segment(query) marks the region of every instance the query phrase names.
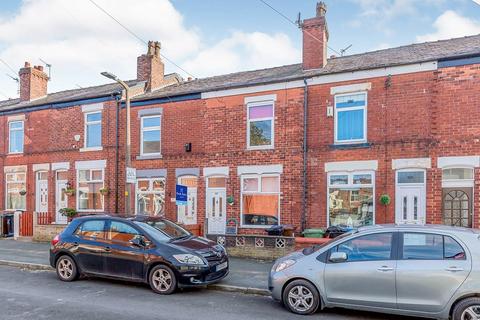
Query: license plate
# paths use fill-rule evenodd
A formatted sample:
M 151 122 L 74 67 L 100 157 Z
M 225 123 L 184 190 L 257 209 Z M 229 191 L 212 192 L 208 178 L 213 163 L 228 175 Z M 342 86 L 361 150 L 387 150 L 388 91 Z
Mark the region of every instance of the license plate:
M 225 262 L 216 266 L 216 271 L 220 271 L 228 267 L 228 262 Z

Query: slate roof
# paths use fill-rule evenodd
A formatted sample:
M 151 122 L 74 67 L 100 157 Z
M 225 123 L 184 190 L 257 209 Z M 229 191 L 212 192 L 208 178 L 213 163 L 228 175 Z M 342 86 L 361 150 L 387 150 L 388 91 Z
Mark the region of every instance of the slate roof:
M 325 68 L 306 71 L 302 71 L 302 64 L 296 64 L 258 70 L 234 73 L 189 81 L 167 87 L 161 90 L 137 96 L 134 100 L 143 100 L 200 92 L 212 91 L 261 84 L 280 82 L 288 80 L 301 79 L 305 77 L 318 76 L 343 72 L 347 72 L 402 65 L 438 60 L 447 58 L 474 55 L 480 55 L 480 35 L 415 44 L 341 57 L 329 58 Z
M 137 96 L 133 100 L 141 101 L 151 99 L 226 89 L 262 84 L 272 83 L 343 72 L 347 72 L 433 61 L 449 58 L 467 56 L 480 55 L 480 35 L 415 44 L 341 57 L 330 58 L 324 68 L 306 71 L 302 71 L 302 64 L 295 64 L 265 69 L 233 73 L 229 74 L 193 80 L 179 83 L 148 93 Z M 103 85 L 57 92 L 49 94 L 44 98 L 28 102 L 21 102 L 17 99 L 0 101 L 0 112 L 19 108 L 39 106 L 70 101 L 80 100 L 106 96 L 121 89 L 117 83 Z M 132 86 L 139 83 L 135 79 L 127 82 Z M 166 77 L 179 76 L 171 74 Z

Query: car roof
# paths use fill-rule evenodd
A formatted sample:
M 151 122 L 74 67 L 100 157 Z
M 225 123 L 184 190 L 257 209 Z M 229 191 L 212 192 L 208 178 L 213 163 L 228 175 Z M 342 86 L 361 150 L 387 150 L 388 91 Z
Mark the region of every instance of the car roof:
M 80 221 L 95 219 L 113 219 L 115 220 L 134 221 L 148 222 L 153 221 L 160 221 L 165 220 L 164 218 L 160 217 L 154 217 L 146 215 L 138 215 L 126 217 L 118 214 L 82 214 L 82 215 L 75 218 L 75 220 Z
M 421 225 L 413 224 L 380 224 L 376 225 L 359 227 L 357 230 L 359 233 L 368 232 L 379 230 L 388 231 L 425 231 L 429 232 L 436 231 L 440 232 L 459 233 L 467 234 L 471 235 L 480 234 L 480 230 L 475 229 L 471 228 L 459 227 L 435 224 L 425 224 Z

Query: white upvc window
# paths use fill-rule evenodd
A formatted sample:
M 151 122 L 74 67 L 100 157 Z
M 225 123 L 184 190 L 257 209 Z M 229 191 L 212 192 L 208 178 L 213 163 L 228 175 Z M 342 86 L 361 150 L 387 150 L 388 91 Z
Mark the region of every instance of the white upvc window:
M 104 211 L 104 197 L 100 191 L 104 186 L 104 169 L 78 169 L 77 172 L 77 210 L 81 212 L 100 212 Z
M 161 156 L 161 115 L 156 115 L 152 116 L 141 116 L 141 130 L 140 153 L 141 155 L 156 156 Z
M 136 214 L 154 216 L 165 216 L 165 188 L 166 180 L 163 176 L 163 178 L 138 178 L 136 185 Z
M 23 153 L 24 149 L 24 121 L 13 121 L 9 122 L 9 153 L 13 154 L 18 153 Z
M 328 200 L 327 213 L 329 226 L 345 225 L 351 227 L 356 227 L 374 224 L 375 214 L 374 188 L 375 180 L 375 176 L 373 171 L 355 171 L 353 172 L 329 172 L 327 176 Z
M 274 225 L 278 225 L 280 220 L 280 175 L 276 174 L 258 174 L 254 175 L 243 175 L 241 178 L 241 227 L 262 227 Z
M 336 144 L 362 143 L 367 141 L 367 92 L 356 92 L 358 93 L 341 94 L 335 95 L 334 138 L 335 145 Z
M 270 149 L 274 147 L 274 101 L 265 101 L 261 102 L 253 102 L 247 103 L 247 149 Z
M 94 112 L 90 112 L 84 113 L 84 124 L 85 122 L 84 131 L 84 145 L 85 149 L 97 149 L 102 147 L 102 111 L 96 111 Z
M 5 174 L 6 180 L 6 201 L 5 210 L 26 210 L 26 172 L 12 172 Z

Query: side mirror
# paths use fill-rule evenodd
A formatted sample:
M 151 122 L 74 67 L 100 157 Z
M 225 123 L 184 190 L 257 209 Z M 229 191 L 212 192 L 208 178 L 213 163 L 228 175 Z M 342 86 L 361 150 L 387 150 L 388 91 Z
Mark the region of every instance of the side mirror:
M 347 261 L 348 257 L 346 253 L 344 252 L 332 252 L 330 255 L 329 261 L 335 263 L 343 262 Z
M 135 237 L 129 241 L 129 243 L 135 246 L 140 247 L 144 247 L 145 243 L 143 239 L 143 237 L 135 236 L 137 237 Z

